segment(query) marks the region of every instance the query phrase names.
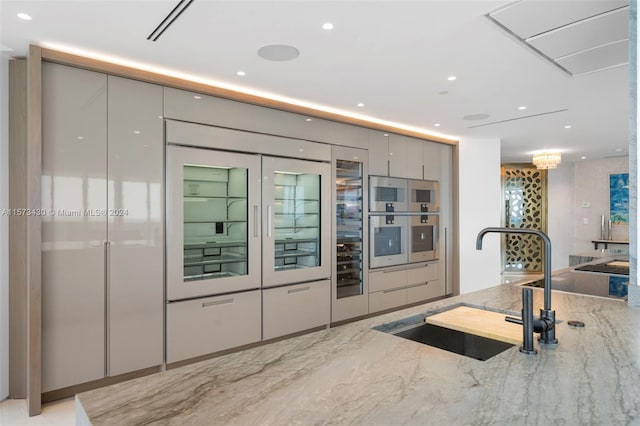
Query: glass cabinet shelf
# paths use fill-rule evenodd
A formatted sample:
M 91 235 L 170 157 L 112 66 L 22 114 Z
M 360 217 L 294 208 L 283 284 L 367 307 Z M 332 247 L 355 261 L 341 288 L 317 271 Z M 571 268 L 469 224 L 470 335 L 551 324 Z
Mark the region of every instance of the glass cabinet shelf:
M 191 281 L 247 275 L 248 271 L 248 252 L 247 225 L 248 221 L 247 186 L 247 168 L 183 165 L 183 202 L 184 250 L 183 265 L 185 281 Z

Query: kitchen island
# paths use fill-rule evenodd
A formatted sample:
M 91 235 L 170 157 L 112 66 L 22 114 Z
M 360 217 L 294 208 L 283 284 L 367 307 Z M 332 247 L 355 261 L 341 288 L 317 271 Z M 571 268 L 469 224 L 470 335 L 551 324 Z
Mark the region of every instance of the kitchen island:
M 629 308 L 624 301 L 557 292 L 553 292 L 552 304 L 557 313 L 558 346 L 544 346 L 535 341 L 538 355 L 524 355 L 515 346 L 486 361 L 480 361 L 377 331 L 373 327 L 460 303 L 518 313 L 521 308 L 521 286 L 501 285 L 484 290 L 390 313 L 341 326 L 277 342 L 84 393 L 76 397 L 78 424 L 109 425 L 282 425 L 286 424 L 457 425 L 505 424 L 514 425 L 564 424 L 568 425 L 591 424 L 623 425 L 640 423 L 640 309 Z M 542 290 L 534 289 L 534 311 L 542 304 Z M 585 328 L 571 328 L 567 320 L 584 321 Z

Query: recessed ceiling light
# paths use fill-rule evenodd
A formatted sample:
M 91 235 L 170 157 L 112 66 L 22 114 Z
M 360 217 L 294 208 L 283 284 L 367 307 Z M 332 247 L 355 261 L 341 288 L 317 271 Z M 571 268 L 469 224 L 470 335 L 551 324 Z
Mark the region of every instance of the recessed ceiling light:
M 525 106 L 519 106 L 518 109 L 521 110 L 525 110 L 528 108 Z
M 142 132 L 139 130 L 134 130 L 133 133 L 135 134 L 139 134 Z
M 564 127 L 565 129 L 569 129 L 572 128 L 572 125 L 565 125 Z
M 25 13 L 18 13 L 17 16 L 19 18 L 26 21 L 32 20 L 32 17 L 29 15 Z
M 623 149 L 622 148 L 619 148 L 615 149 L 615 152 L 623 152 Z
M 334 28 L 334 25 L 331 23 L 329 22 L 322 24 L 322 28 L 325 30 L 330 30 Z
M 305 121 L 310 122 L 313 120 L 310 118 L 306 118 Z
M 78 136 L 77 138 L 78 140 L 82 140 L 85 138 L 82 136 Z
M 356 105 L 359 107 L 364 107 L 365 105 L 365 104 L 361 102 Z
M 264 59 L 272 61 L 286 61 L 296 59 L 299 55 L 299 50 L 293 46 L 285 45 L 268 45 L 262 47 L 257 51 L 258 55 Z
M 201 96 L 196 95 L 195 94 L 194 99 L 201 99 Z
M 246 74 L 245 72 L 240 70 L 239 72 L 238 70 L 236 74 L 239 76 L 245 76 Z
M 440 127 L 441 124 L 439 123 L 435 123 L 434 126 L 436 127 Z
M 587 157 L 585 156 L 581 156 L 582 161 L 583 160 L 587 159 Z
M 446 79 L 449 81 L 454 81 L 458 78 L 455 76 L 450 76 Z

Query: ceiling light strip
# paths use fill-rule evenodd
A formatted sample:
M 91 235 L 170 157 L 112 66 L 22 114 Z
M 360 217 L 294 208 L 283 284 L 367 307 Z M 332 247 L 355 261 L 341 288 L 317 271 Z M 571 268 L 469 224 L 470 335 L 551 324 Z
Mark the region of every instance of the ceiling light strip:
M 165 32 L 186 9 L 192 4 L 194 0 L 181 0 L 176 6 L 164 19 L 154 30 L 147 38 L 146 40 L 157 41 L 161 35 Z
M 52 42 L 41 42 L 43 59 L 52 62 L 69 65 L 153 83 L 201 93 L 213 96 L 296 113 L 386 131 L 447 144 L 456 144 L 459 137 L 370 116 L 267 92 L 202 77 L 161 67 L 99 53 L 79 48 Z
M 559 113 L 569 111 L 565 108 L 560 110 L 552 111 L 525 116 L 503 120 L 487 123 L 466 127 L 470 129 L 473 128 L 477 128 L 492 125 L 508 122 L 526 119 L 541 116 Z

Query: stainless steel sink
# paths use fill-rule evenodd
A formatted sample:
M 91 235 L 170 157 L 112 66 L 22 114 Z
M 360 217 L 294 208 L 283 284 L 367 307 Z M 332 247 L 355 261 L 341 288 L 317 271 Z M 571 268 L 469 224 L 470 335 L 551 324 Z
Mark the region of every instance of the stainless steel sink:
M 514 346 L 511 344 L 475 335 L 430 324 L 422 324 L 397 333 L 393 335 L 414 341 L 479 360 L 484 361 Z
M 484 361 L 514 346 L 512 344 L 492 339 L 431 324 L 424 323 L 425 315 L 417 315 L 390 323 L 383 324 L 373 329 L 399 337 L 479 360 Z

